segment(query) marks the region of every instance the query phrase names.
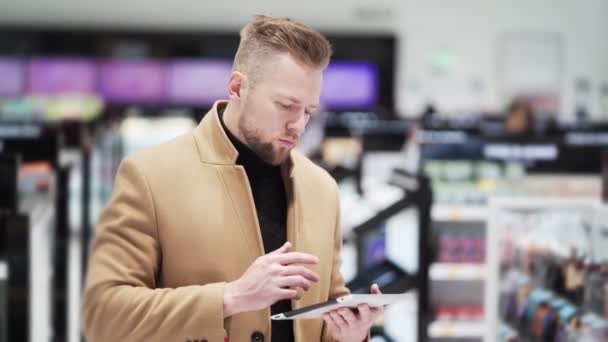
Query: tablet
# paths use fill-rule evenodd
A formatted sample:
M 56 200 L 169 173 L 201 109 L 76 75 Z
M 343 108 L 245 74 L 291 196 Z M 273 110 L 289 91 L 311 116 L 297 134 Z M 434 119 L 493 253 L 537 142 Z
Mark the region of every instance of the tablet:
M 312 305 L 287 312 L 278 314 L 271 316 L 272 320 L 312 319 L 321 318 L 324 313 L 343 307 L 356 308 L 361 304 L 367 304 L 372 307 L 381 307 L 405 299 L 408 294 L 352 294 L 345 296 L 339 297 L 325 302 Z

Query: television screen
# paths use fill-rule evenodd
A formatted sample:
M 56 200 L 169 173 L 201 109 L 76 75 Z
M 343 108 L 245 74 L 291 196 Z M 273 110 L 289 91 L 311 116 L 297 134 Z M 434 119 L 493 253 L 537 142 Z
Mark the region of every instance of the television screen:
M 321 104 L 326 108 L 331 110 L 342 109 L 371 109 L 377 104 L 378 98 L 378 71 L 377 66 L 371 63 L 363 62 L 352 62 L 341 61 L 331 63 L 324 72 L 324 78 L 321 95 Z
M 165 86 L 165 73 L 163 64 L 157 61 L 151 60 L 108 60 L 100 63 L 99 78 L 99 85 L 101 94 L 108 103 L 119 103 L 123 104 L 136 103 L 157 103 L 164 100 Z
M 71 94 L 94 95 L 96 82 L 96 68 L 94 62 L 81 58 L 35 58 L 29 61 L 27 69 L 28 73 L 28 92 L 35 95 L 42 95 L 53 96 Z
M 219 59 L 181 59 L 170 62 L 167 73 L 168 77 L 168 99 L 170 103 L 177 104 L 202 105 L 212 105 L 216 100 L 227 98 L 227 83 L 231 73 L 232 65 L 231 61 Z
M 0 57 L 0 97 L 15 97 L 20 95 L 23 89 L 23 65 L 20 60 L 13 58 Z

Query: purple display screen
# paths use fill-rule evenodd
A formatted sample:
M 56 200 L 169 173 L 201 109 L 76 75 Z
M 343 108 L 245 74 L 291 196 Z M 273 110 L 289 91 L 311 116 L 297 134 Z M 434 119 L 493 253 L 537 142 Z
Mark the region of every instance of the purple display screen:
M 176 104 L 209 105 L 219 99 L 223 99 L 227 97 L 227 85 L 230 75 L 232 67 L 232 63 L 228 60 L 199 59 L 199 60 L 192 59 L 190 60 L 175 60 L 170 63 L 168 67 L 168 98 L 169 102 Z
M 378 97 L 378 73 L 377 66 L 371 63 L 361 62 L 333 62 L 328 66 L 324 72 L 324 78 L 321 96 L 321 104 L 325 107 L 331 109 L 342 109 L 369 108 L 376 105 Z
M 156 103 L 164 100 L 165 80 L 165 73 L 162 62 L 147 60 L 108 60 L 100 63 L 99 76 L 99 84 L 101 95 L 110 103 Z
M 0 57 L 0 97 L 15 97 L 21 95 L 23 88 L 23 66 L 22 62 L 14 58 L 6 58 Z
M 96 70 L 95 63 L 89 60 L 78 58 L 36 58 L 29 61 L 28 66 L 28 92 L 33 94 L 42 95 L 48 95 L 52 96 L 70 94 L 80 94 L 91 95 L 95 93 L 96 77 Z

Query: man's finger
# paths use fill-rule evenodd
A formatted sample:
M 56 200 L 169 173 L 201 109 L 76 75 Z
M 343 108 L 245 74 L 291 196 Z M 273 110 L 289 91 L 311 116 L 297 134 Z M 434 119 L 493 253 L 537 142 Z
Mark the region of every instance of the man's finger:
M 344 329 L 348 328 L 348 324 L 344 318 L 336 311 L 338 310 L 334 310 L 329 313 L 335 324 L 339 326 L 341 330 Z
M 294 276 L 289 276 L 280 278 L 278 281 L 278 286 L 281 287 L 299 287 L 305 290 L 306 292 L 310 287 L 311 285 L 309 280 L 308 280 L 302 276 L 298 275 L 292 275 Z
M 281 274 L 284 276 L 300 275 L 312 281 L 316 282 L 320 280 L 320 277 L 316 273 L 309 269 L 303 266 L 295 266 L 291 265 L 289 266 L 285 266 Z
M 384 307 L 370 307 L 370 312 L 373 320 L 375 320 L 381 315 L 384 313 Z
M 343 308 L 336 311 L 338 311 L 338 312 L 347 323 L 350 326 L 355 326 L 357 323 L 357 318 L 350 308 Z
M 282 246 L 275 250 L 267 254 L 269 255 L 273 255 L 282 254 L 288 252 L 291 247 L 291 243 L 288 241 L 282 245 Z
M 282 265 L 301 264 L 317 264 L 319 261 L 318 257 L 310 254 L 298 252 L 290 252 L 281 254 L 273 255 L 274 260 Z
M 280 289 L 278 293 L 278 299 L 274 302 L 281 300 L 292 299 L 299 300 L 301 297 L 297 290 L 287 289 Z
M 362 321 L 367 322 L 371 321 L 373 319 L 371 310 L 370 309 L 369 305 L 365 304 L 360 304 L 358 307 L 359 314 Z
M 323 315 L 323 317 L 328 326 L 330 330 L 331 331 L 336 334 L 340 334 L 341 332 L 341 328 L 338 326 L 329 313 L 327 313 Z
M 371 294 L 381 294 L 382 292 L 380 290 L 378 285 L 377 284 L 373 284 L 371 288 Z

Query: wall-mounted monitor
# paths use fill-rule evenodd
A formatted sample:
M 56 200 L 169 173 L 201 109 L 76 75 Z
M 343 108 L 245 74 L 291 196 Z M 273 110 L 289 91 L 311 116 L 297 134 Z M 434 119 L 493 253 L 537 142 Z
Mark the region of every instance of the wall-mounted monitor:
M 110 104 L 134 104 L 159 103 L 165 100 L 166 79 L 164 66 L 160 61 L 154 60 L 126 60 L 116 59 L 102 61 L 99 66 L 99 90 L 102 97 Z
M 19 59 L 6 57 L 0 57 L 0 97 L 16 97 L 22 94 L 24 81 L 23 78 L 23 63 Z
M 82 58 L 63 58 L 65 57 L 55 58 L 40 57 L 31 59 L 27 64 L 27 92 L 32 95 L 54 96 L 67 95 L 94 95 L 96 91 L 96 65 L 94 61 Z
M 209 106 L 217 100 L 227 98 L 227 85 L 232 69 L 232 62 L 227 59 L 176 59 L 169 62 L 167 69 L 168 102 L 172 104 L 195 105 L 202 105 Z
M 378 69 L 376 65 L 368 62 L 355 62 L 337 61 L 331 63 L 325 70 L 323 75 L 324 79 L 322 88 L 320 101 L 323 107 L 331 110 L 350 109 L 373 109 L 378 103 L 379 84 Z

